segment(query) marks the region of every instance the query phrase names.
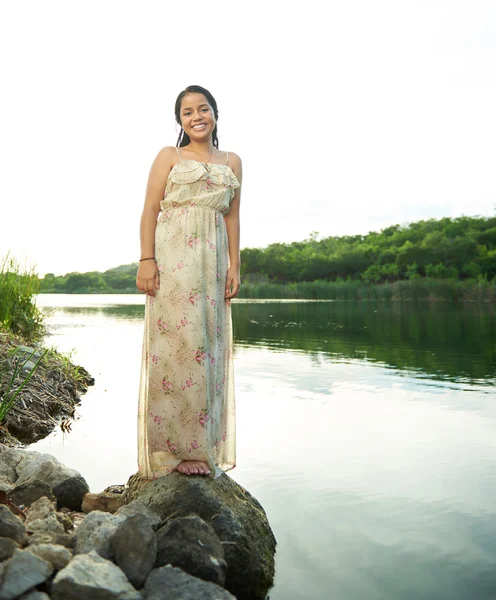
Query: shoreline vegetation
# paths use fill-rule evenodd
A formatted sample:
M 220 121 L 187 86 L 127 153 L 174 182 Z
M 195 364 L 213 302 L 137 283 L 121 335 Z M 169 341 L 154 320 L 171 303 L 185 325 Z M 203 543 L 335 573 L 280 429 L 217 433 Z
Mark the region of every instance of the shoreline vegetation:
M 94 381 L 85 369 L 72 363 L 69 357 L 59 353 L 54 349 L 43 346 L 48 333 L 44 324 L 42 312 L 36 307 L 35 296 L 40 290 L 40 281 L 33 270 L 25 269 L 13 257 L 7 257 L 0 264 L 0 443 L 11 446 L 32 443 L 47 436 L 55 427 L 60 426 L 66 431 L 70 430 L 71 420 L 75 418 L 75 408 L 80 402 L 80 397 Z
M 263 248 L 245 248 L 241 250 L 241 289 L 239 298 L 268 299 L 317 299 L 362 301 L 373 300 L 402 300 L 480 302 L 496 302 L 496 217 L 460 217 L 427 220 L 403 225 L 395 225 L 364 235 L 318 238 L 316 231 L 306 240 L 287 244 L 275 243 Z M 63 276 L 48 274 L 36 282 L 41 293 L 94 294 L 118 294 L 139 293 L 135 285 L 138 262 L 101 272 L 69 273 Z

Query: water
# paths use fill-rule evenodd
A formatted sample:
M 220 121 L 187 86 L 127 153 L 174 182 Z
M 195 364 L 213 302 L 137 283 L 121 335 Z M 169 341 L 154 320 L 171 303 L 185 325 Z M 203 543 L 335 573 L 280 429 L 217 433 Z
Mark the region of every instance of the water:
M 270 600 L 482 600 L 496 597 L 496 340 L 496 310 L 490 306 L 431 304 L 360 304 L 329 302 L 267 302 L 241 301 L 234 303 L 238 467 L 229 474 L 262 502 L 277 539 L 276 582 Z M 85 475 L 93 492 L 124 481 L 136 470 L 136 413 L 144 299 L 139 296 L 81 296 L 41 295 L 37 304 L 52 310 L 49 320 L 52 335 L 48 341 L 64 351 L 74 350 L 73 358 L 93 375 L 97 383 L 85 396 L 70 435 L 58 432 L 33 446 L 36 450 L 50 452 Z

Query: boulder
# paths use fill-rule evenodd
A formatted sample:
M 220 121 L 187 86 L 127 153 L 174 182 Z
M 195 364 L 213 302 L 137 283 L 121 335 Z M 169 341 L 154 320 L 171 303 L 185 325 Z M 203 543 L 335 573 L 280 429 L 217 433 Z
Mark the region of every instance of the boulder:
M 88 553 L 94 550 L 101 556 L 105 558 L 112 559 L 110 543 L 112 538 L 118 527 L 126 518 L 124 515 L 114 515 L 99 511 L 93 511 L 86 516 L 77 529 L 75 534 L 76 538 L 75 554 L 83 554 Z
M 118 527 L 111 539 L 110 548 L 114 562 L 120 567 L 134 587 L 141 589 L 155 563 L 157 551 L 157 540 L 154 532 L 147 518 L 139 513 L 125 519 Z
M 4 537 L 0 537 L 0 563 L 11 557 L 14 553 L 16 549 L 19 549 L 19 545 L 15 541 L 10 538 Z
M 82 499 L 89 491 L 89 487 L 85 479 L 80 474 L 66 479 L 54 487 L 53 491 L 57 499 L 58 507 L 65 507 L 75 511 L 80 511 L 82 508 Z
M 169 566 L 164 566 L 151 571 L 143 590 L 143 596 L 144 600 L 162 600 L 166 598 L 177 600 L 236 600 L 235 596 L 216 584 L 211 582 L 207 582 L 192 576 L 175 567 Z
M 81 504 L 83 496 L 89 491 L 89 486 L 80 473 L 67 467 L 61 463 L 54 457 L 48 454 L 30 453 L 25 453 L 16 468 L 18 476 L 16 485 L 39 479 L 50 485 L 57 500 L 58 507 L 66 506 L 72 510 L 81 510 Z
M 228 567 L 225 587 L 240 600 L 264 600 L 273 583 L 274 573 L 274 557 L 276 542 L 263 508 L 255 498 L 226 474 L 214 479 L 207 477 L 191 477 L 175 472 L 151 481 L 143 480 L 137 475 L 131 477 L 126 495 L 128 500 L 138 499 L 160 516 L 162 520 L 172 517 L 182 517 L 196 514 L 214 529 L 223 547 L 225 557 Z
M 135 515 L 136 514 L 141 514 L 146 517 L 153 530 L 157 530 L 162 521 L 160 517 L 139 500 L 134 500 L 124 505 L 117 510 L 116 514 L 126 516 L 126 517 Z
M 53 582 L 51 593 L 52 600 L 141 600 L 141 596 L 129 582 L 122 571 L 114 564 L 98 555 L 94 550 L 89 553 L 77 555 L 67 566 L 57 574 Z
M 72 558 L 72 554 L 69 549 L 65 548 L 64 546 L 47 543 L 40 544 L 33 544 L 26 548 L 26 551 L 34 554 L 52 565 L 54 571 L 59 571 L 64 568 L 65 568 Z
M 44 482 L 39 479 L 35 479 L 16 486 L 9 492 L 10 499 L 18 506 L 29 507 L 37 500 L 43 497 L 46 497 L 54 503 L 56 499 L 50 486 L 50 485 Z
M 0 537 L 4 537 L 12 539 L 20 545 L 23 546 L 27 543 L 27 536 L 25 527 L 21 519 L 12 513 L 8 507 L 4 505 L 0 505 Z
M 17 598 L 29 590 L 46 581 L 52 573 L 53 569 L 51 565 L 37 556 L 22 550 L 16 550 L 12 558 L 6 561 L 2 584 L 0 590 L 0 600 L 12 600 Z
M 195 515 L 186 517 L 171 519 L 157 532 L 157 554 L 156 567 L 164 566 L 168 564 L 177 567 L 194 576 L 224 586 L 226 577 L 227 567 L 222 546 L 213 528 L 204 522 L 200 517 Z

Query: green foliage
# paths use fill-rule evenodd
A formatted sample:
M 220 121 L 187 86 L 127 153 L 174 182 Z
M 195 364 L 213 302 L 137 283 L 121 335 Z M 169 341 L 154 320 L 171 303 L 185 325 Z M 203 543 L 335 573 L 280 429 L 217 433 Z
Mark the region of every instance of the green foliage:
M 0 325 L 17 335 L 21 335 L 27 340 L 39 338 L 44 331 L 42 314 L 35 305 L 35 295 L 40 292 L 41 282 L 32 269 L 28 270 L 12 257 L 8 256 L 0 262 Z
M 308 239 L 299 242 L 270 244 L 265 248 L 244 248 L 241 252 L 241 265 L 242 293 L 249 297 L 327 298 L 336 296 L 353 298 L 386 297 L 408 290 L 407 296 L 425 295 L 431 297 L 433 280 L 439 280 L 440 291 L 445 282 L 456 283 L 469 279 L 475 287 L 478 281 L 492 282 L 496 277 L 496 217 L 465 217 L 434 219 L 403 225 L 392 225 L 379 232 L 370 232 L 365 235 L 320 238 L 316 232 L 312 232 Z M 44 281 L 44 291 L 70 293 L 138 293 L 135 283 L 137 263 L 111 269 L 103 273 L 72 273 L 59 277 L 47 275 Z M 370 291 L 378 285 L 386 286 L 383 291 Z M 428 282 L 427 287 L 418 285 L 416 280 Z

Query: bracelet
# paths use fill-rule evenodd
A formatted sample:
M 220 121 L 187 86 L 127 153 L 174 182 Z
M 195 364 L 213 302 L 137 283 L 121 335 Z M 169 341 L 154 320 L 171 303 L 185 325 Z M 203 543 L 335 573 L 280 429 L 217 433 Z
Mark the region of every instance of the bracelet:
M 148 260 L 155 260 L 155 257 L 151 257 L 147 258 L 143 258 L 138 261 L 140 262 Z

